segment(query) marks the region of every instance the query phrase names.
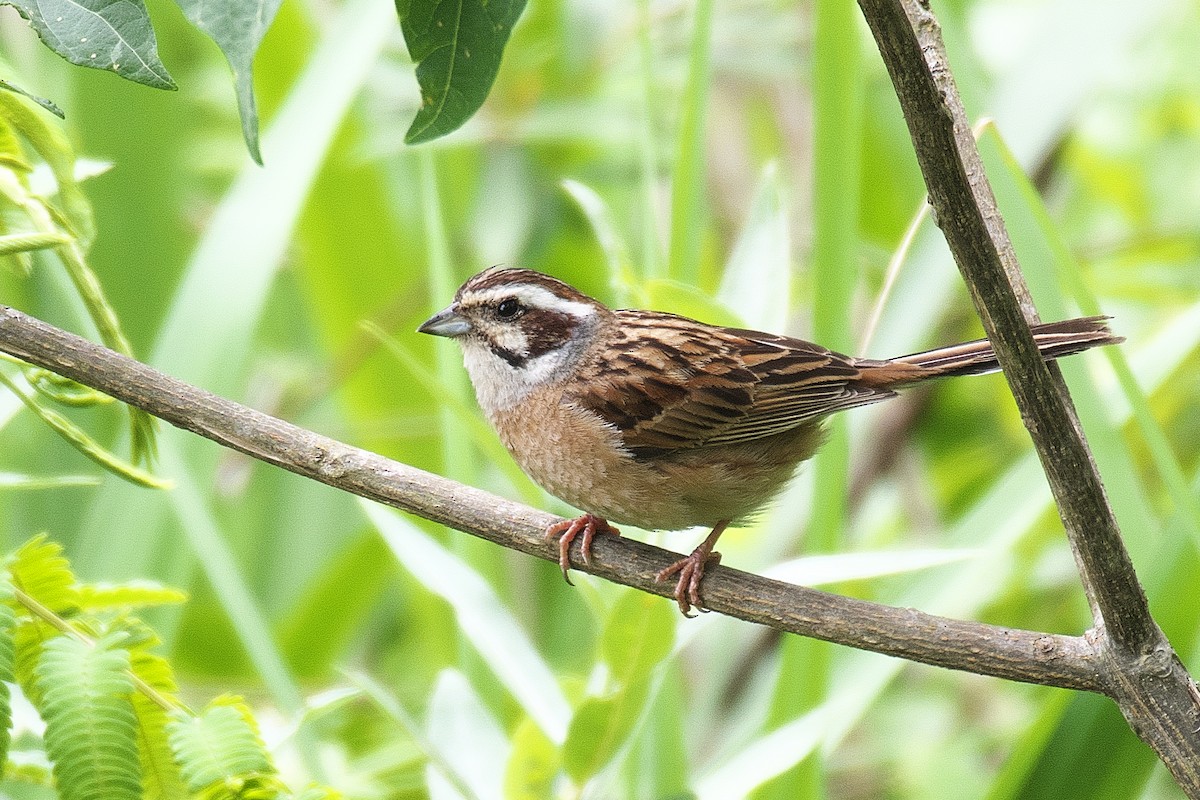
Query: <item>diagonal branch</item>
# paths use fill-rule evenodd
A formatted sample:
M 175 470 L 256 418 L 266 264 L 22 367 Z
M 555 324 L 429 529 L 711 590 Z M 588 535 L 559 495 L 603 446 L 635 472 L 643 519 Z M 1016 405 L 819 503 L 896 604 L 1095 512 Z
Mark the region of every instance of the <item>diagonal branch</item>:
M 555 517 L 320 435 L 178 381 L 146 365 L 0 305 L 0 350 L 96 389 L 180 427 L 255 458 L 360 496 L 386 504 L 540 558 L 557 562 L 557 544 L 545 540 L 542 533 Z M 719 566 L 708 569 L 705 581 L 705 602 L 712 610 L 781 630 L 947 668 L 1058 687 L 1107 693 L 1110 681 L 1090 639 L 1027 631 L 945 618 L 808 589 Z M 676 554 L 633 540 L 606 536 L 596 539 L 591 567 L 575 562 L 581 570 L 663 597 L 672 597 L 674 584 L 655 582 L 653 575 L 674 561 Z
M 931 204 L 993 344 L 1043 464 L 1073 546 L 1080 561 L 1085 589 L 1113 641 L 1131 649 L 1145 648 L 1160 637 L 1121 539 L 1119 530 L 1071 404 L 1038 352 L 1027 326 L 1039 321 L 989 184 L 947 62 L 937 23 L 928 9 L 911 0 L 862 0 L 861 4 L 896 86 L 928 189 Z
M 1134 730 L 1157 751 L 1189 796 L 1200 797 L 1200 730 L 1196 723 L 1200 694 L 1151 615 L 1072 404 L 1057 368 L 1044 363 L 1027 326 L 1038 319 L 987 179 L 948 64 L 940 30 L 926 2 L 918 0 L 859 0 L 897 91 L 929 193 L 930 202 L 990 338 L 1047 475 L 1093 611 L 1097 642 L 1120 686 L 1113 695 Z

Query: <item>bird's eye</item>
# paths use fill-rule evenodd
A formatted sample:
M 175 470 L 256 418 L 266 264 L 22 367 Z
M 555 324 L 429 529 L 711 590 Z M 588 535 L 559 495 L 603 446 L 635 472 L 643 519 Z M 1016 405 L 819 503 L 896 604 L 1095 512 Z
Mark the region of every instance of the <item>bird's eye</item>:
M 518 316 L 523 309 L 520 303 L 514 299 L 505 299 L 496 306 L 496 312 L 499 317 L 503 319 L 512 319 Z

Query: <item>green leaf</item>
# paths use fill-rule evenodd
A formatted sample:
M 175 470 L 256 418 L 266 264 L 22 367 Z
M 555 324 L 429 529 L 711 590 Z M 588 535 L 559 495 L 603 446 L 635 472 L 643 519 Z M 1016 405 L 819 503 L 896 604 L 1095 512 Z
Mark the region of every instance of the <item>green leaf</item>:
M 656 597 L 627 589 L 611 610 L 599 644 L 602 657 L 609 666 L 613 678 L 620 686 L 608 696 L 588 698 L 577 710 L 572 719 L 563 748 L 563 764 L 570 777 L 581 785 L 593 777 L 619 753 L 634 730 L 650 696 L 650 678 L 652 670 L 670 654 L 673 646 L 676 615 L 672 612 L 673 606 Z
M 187 594 L 177 589 L 165 586 L 156 581 L 142 579 L 118 584 L 103 583 L 83 584 L 77 587 L 81 606 L 91 612 L 110 609 L 127 609 L 179 604 L 187 601 Z
M 167 726 L 169 741 L 189 790 L 217 796 L 234 797 L 250 788 L 275 784 L 274 769 L 247 708 L 240 698 L 226 696 L 214 699 L 200 715 L 187 716 L 180 712 Z M 225 788 L 229 793 L 223 796 L 211 790 Z
M 10 730 L 12 721 L 10 689 L 8 685 L 15 681 L 15 643 L 16 617 L 13 605 L 13 591 L 8 575 L 0 571 L 0 763 L 6 763 L 10 738 Z
M 100 479 L 94 476 L 80 475 L 60 475 L 43 477 L 9 472 L 0 472 L 0 492 L 8 490 L 37 490 L 70 486 L 94 486 L 100 484 Z
M 613 608 L 599 644 L 604 658 L 609 665 L 614 679 L 624 684 L 645 680 L 656 665 L 670 654 L 674 639 L 676 615 L 671 604 L 662 602 L 661 598 L 634 590 L 625 590 Z
M 43 533 L 28 541 L 9 557 L 7 566 L 13 585 L 56 614 L 68 615 L 78 611 L 80 601 L 75 579 L 68 562 L 62 555 L 63 548 L 59 543 L 52 541 Z
M 70 241 L 68 237 L 62 234 L 34 232 L 36 233 L 19 233 L 0 236 L 0 256 L 45 249 L 55 248 Z
M 250 0 L 244 3 L 237 0 L 176 0 L 186 17 L 214 41 L 225 56 L 233 73 L 244 139 L 254 161 L 261 165 L 262 161 L 259 145 L 258 116 L 253 89 L 252 64 L 254 56 L 266 31 L 270 27 L 282 0 Z
M 505 771 L 504 782 L 504 800 L 535 800 L 554 796 L 553 783 L 561 762 L 561 753 L 545 735 L 534 721 L 527 717 L 517 726 L 512 738 L 512 751 Z
M 24 369 L 25 380 L 41 395 L 59 404 L 74 407 L 83 407 L 110 404 L 114 401 L 111 397 L 68 378 L 38 367 Z
M 126 638 L 125 633 L 113 633 L 92 644 L 64 635 L 45 643 L 35 671 L 41 697 L 37 708 L 46 722 L 45 743 L 62 800 L 90 800 L 94 798 L 138 800 L 141 796 L 141 777 L 138 757 L 136 724 L 131 701 L 133 685 L 129 669 L 129 652 L 120 646 Z
M 416 74 L 421 90 L 422 104 L 404 139 L 410 145 L 432 140 L 452 132 L 466 122 L 482 105 L 497 75 L 504 47 L 514 25 L 524 8 L 526 0 L 397 0 L 397 9 L 406 43 L 412 60 L 417 63 Z
M 751 789 L 756 789 L 777 776 L 792 768 L 817 748 L 828 731 L 830 714 L 826 708 L 818 708 L 751 741 L 717 767 L 709 770 L 696 784 L 696 796 L 701 800 L 719 800 L 733 796 L 746 796 Z
M 316 785 L 307 787 L 297 794 L 287 796 L 293 800 L 343 800 L 343 794 L 329 787 Z
M 59 413 L 46 407 L 20 389 L 15 382 L 0 371 L 0 382 L 16 395 L 29 409 L 56 433 L 83 455 L 123 479 L 145 488 L 164 489 L 170 488 L 172 484 L 118 457 L 103 447 L 81 428 Z M 136 419 L 150 419 L 143 411 L 140 416 L 134 416 L 136 426 Z
M 394 583 L 395 565 L 380 537 L 365 532 L 341 552 L 330 555 L 323 568 L 292 605 L 287 617 L 276 625 L 277 637 L 286 660 L 300 674 L 306 676 L 321 674 L 334 664 L 354 636 L 361 635 L 361 620 L 367 616 L 385 588 Z M 339 608 L 339 614 L 329 614 L 329 608 Z
M 451 771 L 450 775 L 437 771 L 429 771 L 430 795 L 435 798 L 457 796 L 479 800 L 494 796 L 496 787 L 502 786 L 506 763 L 509 759 L 510 747 L 503 730 L 479 695 L 461 672 L 449 667 L 440 673 L 434 687 L 427 712 L 426 733 L 427 740 L 440 757 L 441 763 Z
M 642 699 L 632 695 L 642 693 L 625 691 L 606 698 L 589 698 L 578 708 L 572 720 L 563 750 L 563 764 L 567 773 L 577 784 L 582 785 L 595 775 L 613 758 L 624 743 L 637 719 L 640 702 L 631 704 L 629 700 Z
M 395 511 L 367 501 L 360 501 L 360 505 L 400 562 L 419 582 L 451 604 L 463 634 L 484 658 L 488 666 L 531 718 L 535 719 L 552 740 L 561 741 L 565 733 L 570 709 L 550 668 L 524 631 L 486 581 L 467 564 Z
M 84 249 L 94 236 L 94 224 L 91 206 L 76 178 L 76 154 L 69 138 L 60 125 L 48 119 L 20 97 L 0 92 L 0 118 L 25 139 L 48 166 L 57 186 L 59 205 L 72 233 L 82 241 Z M 59 233 L 59 231 L 40 231 L 44 233 Z
M 156 40 L 145 5 L 138 0 L 5 0 L 5 4 L 13 5 L 32 25 L 45 45 L 66 60 L 76 65 L 112 71 L 129 80 L 158 89 L 175 89 L 176 85 L 158 57 Z
M 168 710 L 141 691 L 133 694 L 133 707 L 139 728 L 138 751 L 142 773 L 144 800 L 171 800 L 187 796 L 179 765 L 175 761 L 168 739 L 167 728 L 171 720 Z M 132 621 L 133 639 L 130 643 L 130 667 L 133 675 L 167 699 L 173 701 L 177 688 L 173 672 L 167 660 L 149 650 L 159 644 L 157 637 L 148 627 Z
M 0 89 L 10 91 L 21 95 L 29 99 L 48 111 L 61 119 L 65 119 L 65 114 L 53 101 L 30 93 L 4 80 L 0 80 Z

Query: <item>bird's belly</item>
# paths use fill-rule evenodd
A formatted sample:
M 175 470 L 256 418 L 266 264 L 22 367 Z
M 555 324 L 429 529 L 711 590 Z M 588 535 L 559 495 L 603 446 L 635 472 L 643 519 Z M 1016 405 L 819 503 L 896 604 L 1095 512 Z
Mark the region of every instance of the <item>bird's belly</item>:
M 575 507 L 617 523 L 631 524 L 644 529 L 674 530 L 746 519 L 777 494 L 793 473 L 795 464 L 814 450 L 820 435 L 816 425 L 748 445 L 701 448 L 646 460 L 635 459 L 621 444 L 618 432 L 590 413 L 549 396 L 489 415 L 506 447 L 525 472 L 547 491 Z
M 551 494 L 580 509 L 612 521 L 650 529 L 665 528 L 685 528 L 697 523 L 686 521 L 685 509 L 673 507 L 664 475 L 635 460 L 621 447 L 618 433 L 591 414 L 576 407 L 561 404 L 556 399 L 525 403 L 490 415 L 491 421 L 505 445 L 524 472 Z

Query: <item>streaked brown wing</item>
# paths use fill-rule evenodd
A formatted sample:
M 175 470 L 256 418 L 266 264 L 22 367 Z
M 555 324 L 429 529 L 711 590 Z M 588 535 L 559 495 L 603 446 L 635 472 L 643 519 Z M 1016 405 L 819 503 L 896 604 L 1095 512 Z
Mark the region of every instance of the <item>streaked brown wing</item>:
M 829 413 L 891 397 L 891 392 L 854 385 L 860 373 L 847 358 L 801 340 L 759 332 L 715 327 L 672 315 L 640 312 L 616 312 L 622 326 L 601 360 L 589 366 L 581 376 L 583 388 L 564 398 L 596 413 L 621 431 L 625 445 L 640 455 L 749 441 L 779 433 Z

